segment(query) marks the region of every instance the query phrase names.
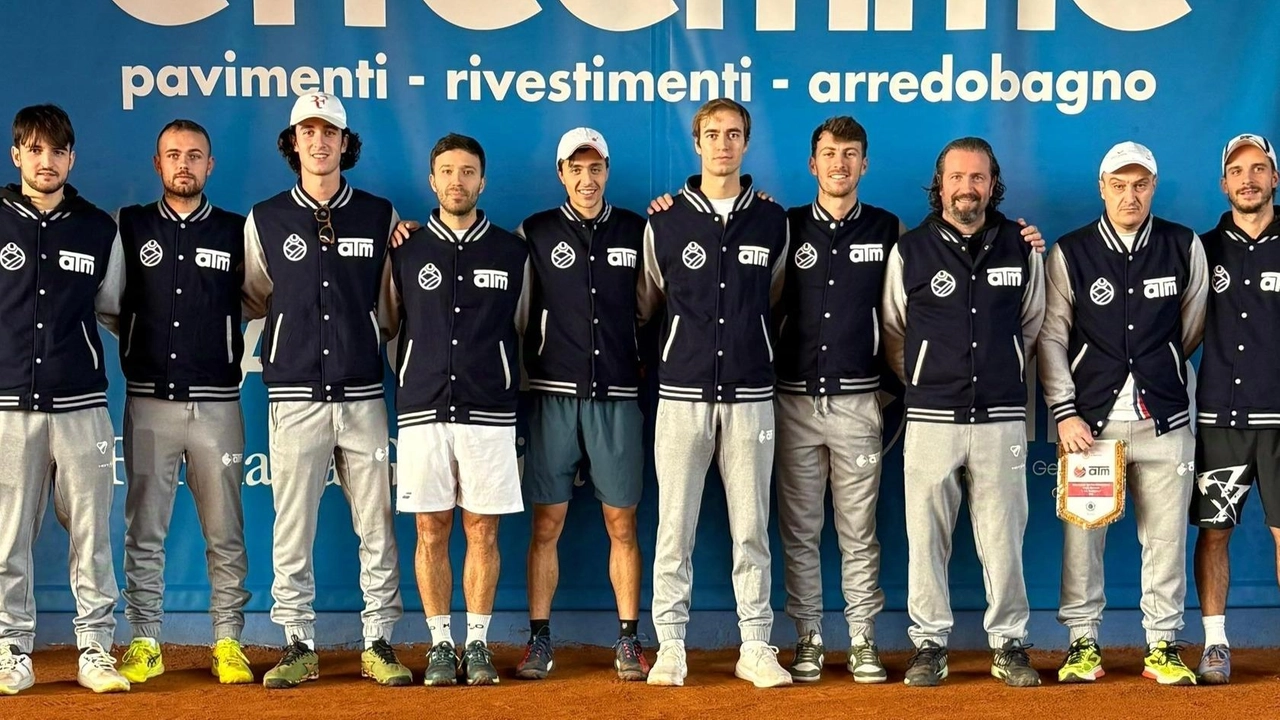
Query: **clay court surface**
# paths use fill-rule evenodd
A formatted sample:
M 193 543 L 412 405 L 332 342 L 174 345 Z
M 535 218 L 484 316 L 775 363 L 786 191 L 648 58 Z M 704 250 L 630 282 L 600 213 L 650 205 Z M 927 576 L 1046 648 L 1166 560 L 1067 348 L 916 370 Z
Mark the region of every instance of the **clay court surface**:
M 612 653 L 606 648 L 557 648 L 555 673 L 543 682 L 523 682 L 506 675 L 499 686 L 483 688 L 380 688 L 360 678 L 357 651 L 321 652 L 321 680 L 289 691 L 267 691 L 260 686 L 219 686 L 207 672 L 205 647 L 165 647 L 166 673 L 127 694 L 96 696 L 75 684 L 75 652 L 67 648 L 35 653 L 37 686 L 16 697 L 0 698 L 3 716 L 25 720 L 50 717 L 173 718 L 223 718 L 230 720 L 277 717 L 323 720 L 330 718 L 439 718 L 443 720 L 482 720 L 490 718 L 695 718 L 712 717 L 784 720 L 886 718 L 1070 718 L 1074 720 L 1212 718 L 1258 720 L 1280 717 L 1280 650 L 1235 650 L 1233 684 L 1225 687 L 1162 688 L 1140 677 L 1141 659 L 1138 650 L 1106 652 L 1107 676 L 1093 686 L 1047 685 L 1038 689 L 1008 689 L 988 675 L 988 655 L 978 652 L 953 653 L 950 678 L 940 689 L 906 688 L 900 682 L 907 658 L 905 652 L 886 655 L 892 678 L 886 685 L 857 686 L 843 668 L 843 654 L 828 653 L 828 670 L 820 683 L 761 691 L 731 676 L 737 651 L 690 652 L 691 677 L 684 688 L 656 688 L 616 681 L 611 672 Z M 248 654 L 259 677 L 278 657 L 274 649 L 251 648 Z M 425 646 L 397 649 L 417 676 L 425 666 Z M 521 649 L 503 646 L 495 655 L 500 668 L 513 668 Z M 1058 655 L 1031 651 L 1038 669 L 1057 668 Z M 1198 658 L 1199 648 L 1191 648 L 1185 656 Z

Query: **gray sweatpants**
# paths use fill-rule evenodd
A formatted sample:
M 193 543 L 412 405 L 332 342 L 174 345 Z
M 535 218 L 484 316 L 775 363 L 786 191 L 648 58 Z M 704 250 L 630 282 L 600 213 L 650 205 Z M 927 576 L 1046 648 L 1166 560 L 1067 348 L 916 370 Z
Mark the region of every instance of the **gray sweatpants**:
M 795 622 L 799 635 L 821 631 L 823 600 L 819 549 L 824 521 L 824 500 L 829 482 L 841 555 L 841 584 L 850 636 L 874 640 L 874 619 L 884 607 L 884 594 L 879 585 L 880 545 L 876 536 L 876 507 L 879 494 L 882 416 L 877 393 L 815 397 L 779 394 L 774 401 L 777 414 L 776 486 L 780 532 L 785 558 L 786 612 Z
M 304 401 L 270 402 L 269 410 L 271 480 L 276 515 L 273 540 L 274 570 L 272 620 L 283 627 L 287 641 L 313 639 L 315 621 L 313 552 L 320 503 L 331 458 L 334 462 L 338 481 L 350 506 L 354 529 L 359 539 L 360 586 L 366 603 L 362 616 L 364 639 L 390 639 L 393 628 L 403 613 L 392 511 L 392 494 L 388 457 L 389 436 L 385 402 L 380 399 L 329 403 Z
M 1008 640 L 1025 640 L 1029 609 L 1022 565 L 1022 546 L 1028 515 L 1026 472 L 1025 421 L 969 425 L 908 422 L 905 437 L 905 499 L 909 547 L 908 612 L 914 623 L 908 633 L 917 648 L 926 640 L 945 646 L 953 623 L 948 584 L 948 565 L 952 550 L 952 537 L 961 501 L 960 468 L 964 466 L 973 536 L 983 573 L 988 608 L 983 617 L 990 647 L 999 648 Z
M 93 641 L 108 649 L 112 646 L 115 627 L 113 612 L 119 593 L 113 569 L 110 530 L 114 472 L 114 433 L 106 408 L 94 408 L 58 414 L 30 411 L 0 411 L 0 503 L 5 519 L 0 524 L 0 642 L 17 646 L 21 652 L 32 652 L 36 621 L 33 546 L 39 532 L 52 487 L 55 515 L 70 537 L 69 562 L 71 589 L 77 606 L 74 621 L 77 646 L 85 649 Z
M 135 636 L 160 639 L 163 611 L 165 547 L 178 485 L 179 470 L 185 460 L 187 468 L 186 484 L 192 494 L 206 545 L 206 558 L 211 589 L 210 604 L 215 641 L 226 637 L 239 640 L 244 624 L 243 608 L 250 596 L 244 587 L 247 569 L 241 494 L 244 441 L 243 418 L 240 402 L 184 402 L 130 396 L 126 402 L 123 444 L 128 487 L 125 504 L 125 613 Z
M 774 413 L 772 401 L 741 403 L 717 403 L 659 400 L 655 433 L 655 466 L 659 489 L 659 513 L 654 566 L 652 612 L 658 642 L 685 638 L 692 585 L 692 556 L 707 471 L 714 457 L 725 487 L 733 559 L 732 578 L 742 641 L 769 641 L 772 627 L 770 556 L 768 529 L 770 480 L 774 449 Z
M 1127 494 L 1132 500 L 1141 546 L 1141 607 L 1147 642 L 1172 641 L 1183 627 L 1186 587 L 1187 512 L 1195 480 L 1194 457 L 1195 441 L 1189 426 L 1156 436 L 1153 419 L 1135 422 L 1109 422 L 1098 438 L 1124 440 L 1127 444 Z M 1107 528 L 1085 530 L 1065 522 L 1059 621 L 1069 629 L 1071 641 L 1087 636 L 1097 639 L 1105 604 L 1103 562 Z

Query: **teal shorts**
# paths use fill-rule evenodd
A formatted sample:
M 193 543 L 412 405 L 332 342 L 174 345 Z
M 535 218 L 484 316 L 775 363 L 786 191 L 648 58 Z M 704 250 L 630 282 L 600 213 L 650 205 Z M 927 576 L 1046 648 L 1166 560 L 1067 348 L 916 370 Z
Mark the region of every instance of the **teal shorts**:
M 568 502 L 573 494 L 575 478 L 580 476 L 595 487 L 595 496 L 605 505 L 622 508 L 638 505 L 641 496 L 644 469 L 643 416 L 636 400 L 592 400 L 541 394 L 534 394 L 529 414 L 529 439 L 524 459 L 524 484 L 527 501 L 537 504 L 558 504 Z

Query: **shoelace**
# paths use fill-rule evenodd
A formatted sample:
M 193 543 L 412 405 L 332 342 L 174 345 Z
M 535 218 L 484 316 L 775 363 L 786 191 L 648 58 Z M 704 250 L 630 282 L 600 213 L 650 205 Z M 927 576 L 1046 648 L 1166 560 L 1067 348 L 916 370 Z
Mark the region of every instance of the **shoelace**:
M 552 649 L 551 639 L 549 634 L 539 634 L 531 639 L 526 652 L 526 658 L 534 657 L 543 658 L 551 657 Z
M 0 673 L 10 672 L 16 669 L 20 663 L 22 655 L 12 653 L 7 647 L 0 651 Z
M 385 663 L 391 665 L 399 664 L 398 660 L 391 645 L 382 638 L 373 642 L 371 649 L 376 656 Z
M 1215 645 L 1210 647 L 1206 654 L 1206 660 L 1208 665 L 1213 666 L 1225 666 L 1229 661 L 1229 653 L 1224 647 Z
M 1018 666 L 1030 666 L 1030 658 L 1026 650 L 1034 646 L 1030 644 L 1012 644 L 1006 648 L 1002 648 L 997 657 L 997 663 L 1003 667 Z
M 431 648 L 428 654 L 428 660 L 430 665 L 435 665 L 441 663 L 449 663 L 456 666 L 457 662 L 457 658 L 453 646 L 447 643 L 439 643 Z
M 1163 665 L 1168 665 L 1176 667 L 1186 667 L 1179 654 L 1186 646 L 1176 641 L 1167 643 L 1164 647 L 1158 646 L 1151 650 L 1151 654 L 1155 656 L 1155 663 Z
M 771 658 L 775 658 L 779 652 L 779 647 L 764 644 L 753 647 L 747 651 L 753 656 L 753 660 L 757 662 Z
M 682 663 L 683 661 L 683 648 L 676 645 L 670 645 L 666 647 L 660 646 L 657 655 L 657 662 L 662 662 L 663 658 L 668 658 L 672 661 Z
M 797 665 L 807 663 L 817 665 L 821 662 L 821 658 L 822 654 L 820 648 L 817 644 L 802 639 L 797 645 L 794 663 Z M 775 647 L 774 651 L 776 654 L 777 650 Z
M 851 649 L 857 662 L 856 665 L 879 665 L 879 659 L 877 649 L 874 644 L 867 644 L 865 645 L 856 646 Z
M 1096 643 L 1087 638 L 1081 638 L 1071 644 L 1069 648 L 1065 664 L 1070 665 L 1077 664 L 1085 661 L 1085 655 L 1090 652 L 1098 653 L 1099 649 Z
M 464 654 L 465 658 L 469 664 L 474 664 L 478 662 L 492 664 L 492 652 L 487 645 L 479 641 L 473 641 L 467 648 Z
M 286 647 L 284 655 L 279 664 L 290 664 L 298 661 L 305 655 L 311 652 L 310 648 L 304 643 L 300 641 L 296 641 Z
M 93 642 L 80 656 L 94 667 L 100 670 L 109 671 L 113 671 L 116 663 L 115 658 L 105 651 L 100 644 Z
M 941 663 L 941 659 L 946 652 L 945 648 L 934 646 L 922 646 L 917 649 L 909 661 L 909 667 L 915 667 L 922 664 L 928 664 L 932 667 L 938 667 Z
M 637 660 L 640 656 L 642 652 L 641 646 L 637 638 L 629 636 L 618 638 L 614 646 L 615 650 L 620 651 L 625 659 L 630 660 Z

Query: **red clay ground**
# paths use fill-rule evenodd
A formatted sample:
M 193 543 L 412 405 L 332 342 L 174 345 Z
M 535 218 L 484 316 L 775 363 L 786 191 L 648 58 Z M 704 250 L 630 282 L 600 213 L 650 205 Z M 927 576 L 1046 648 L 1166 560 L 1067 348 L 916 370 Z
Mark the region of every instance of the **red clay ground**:
M 1236 650 L 1232 685 L 1225 687 L 1164 688 L 1140 677 L 1141 659 L 1138 650 L 1107 652 L 1108 675 L 1093 686 L 1048 685 L 1035 689 L 1008 689 L 988 675 L 988 655 L 971 651 L 951 655 L 951 677 L 940 689 L 908 688 L 900 684 L 907 654 L 887 654 L 892 682 L 877 686 L 855 686 L 842 665 L 843 656 L 831 652 L 825 678 L 817 684 L 761 691 L 731 676 L 737 651 L 691 652 L 691 676 L 685 688 L 654 688 L 614 680 L 608 648 L 557 648 L 557 669 L 547 681 L 525 683 L 505 674 L 499 686 L 486 688 L 381 688 L 359 678 L 358 652 L 321 652 L 321 680 L 289 691 L 268 691 L 260 686 L 219 686 L 208 673 L 206 648 L 165 646 L 166 673 L 127 694 L 96 696 L 75 684 L 75 653 L 68 648 L 34 654 L 38 684 L 18 697 L 0 698 L 3 716 L 20 719 L 94 716 L 119 720 L 163 718 L 220 718 L 231 720 L 277 717 L 307 720 L 434 717 L 449 720 L 510 718 L 594 720 L 598 718 L 743 718 L 754 720 L 933 718 L 1005 718 L 1095 720 L 1130 718 L 1173 720 L 1181 718 L 1269 720 L 1280 716 L 1280 650 Z M 248 654 L 259 677 L 278 656 L 273 649 L 251 648 Z M 418 674 L 425 668 L 424 647 L 400 648 L 400 656 Z M 496 652 L 499 668 L 513 668 L 521 649 L 505 647 Z M 1042 672 L 1057 667 L 1059 656 L 1033 651 L 1033 658 Z M 1198 658 L 1199 648 L 1189 648 L 1185 658 Z

